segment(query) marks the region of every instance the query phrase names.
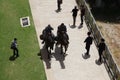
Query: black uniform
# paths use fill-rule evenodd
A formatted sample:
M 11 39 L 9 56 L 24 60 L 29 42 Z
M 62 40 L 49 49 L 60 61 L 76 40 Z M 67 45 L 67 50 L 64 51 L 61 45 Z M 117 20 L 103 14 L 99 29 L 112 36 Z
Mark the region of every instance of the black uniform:
M 50 34 L 54 34 L 52 32 L 53 28 L 49 25 L 43 30 L 42 34 L 43 40 L 42 38 L 43 42 L 42 42 L 43 44 L 45 40 L 49 33 Z
M 69 37 L 67 33 L 67 29 L 65 25 L 64 24 L 63 22 L 60 26 L 58 26 L 57 34 L 57 38 L 56 38 L 58 42 L 57 41 L 57 45 L 60 41 L 65 40 L 67 40 L 66 43 L 70 43 L 68 42 L 69 38 Z M 64 36 L 64 40 L 63 38 Z
M 57 0 L 57 1 L 58 10 L 62 10 L 61 9 L 62 0 Z
M 78 13 L 78 9 L 76 7 L 71 11 L 73 12 L 72 17 L 73 15 L 73 25 L 75 25 L 77 13 Z
M 13 56 L 19 57 L 17 45 L 17 39 L 15 37 L 14 39 L 11 45 L 12 45 L 12 48 L 10 49 L 13 49 Z
M 99 58 L 100 63 L 101 61 L 103 52 L 105 49 L 105 43 L 103 42 L 101 42 L 98 46 Z
M 90 55 L 89 54 L 90 45 L 92 44 L 93 38 L 89 36 L 85 39 L 84 43 L 85 42 L 86 43 L 86 47 L 85 47 L 87 51 L 86 54 L 86 55 Z
M 58 25 L 58 31 L 56 32 L 60 33 L 63 32 L 67 32 L 67 29 L 65 25 L 64 24 L 63 22 L 59 27 Z
M 83 18 L 85 14 L 85 10 L 84 6 L 81 6 L 81 25 L 83 25 Z

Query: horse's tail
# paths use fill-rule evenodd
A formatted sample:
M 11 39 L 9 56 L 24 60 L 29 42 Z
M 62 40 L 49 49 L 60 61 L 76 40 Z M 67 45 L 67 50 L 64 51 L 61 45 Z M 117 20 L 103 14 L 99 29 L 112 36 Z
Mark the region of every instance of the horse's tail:
M 44 39 L 42 34 L 39 36 L 42 41 Z

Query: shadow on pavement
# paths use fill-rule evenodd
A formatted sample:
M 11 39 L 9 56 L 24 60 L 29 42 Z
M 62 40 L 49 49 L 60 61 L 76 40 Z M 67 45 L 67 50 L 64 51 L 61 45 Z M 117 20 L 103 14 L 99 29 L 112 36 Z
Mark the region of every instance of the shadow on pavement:
M 40 53 L 39 51 L 38 56 L 40 56 L 40 59 L 44 61 L 46 65 L 46 68 L 49 69 L 51 68 L 51 62 L 49 58 L 48 60 L 48 53 L 46 49 L 45 50 L 45 46 L 42 47 L 44 48 L 40 49 Z
M 74 25 L 70 25 L 69 23 L 69 27 L 72 28 L 76 28 L 78 26 Z
M 95 60 L 95 62 L 97 65 L 101 65 L 103 62 L 104 61 L 100 62 L 99 60 Z
M 54 11 L 57 13 L 61 12 L 61 10 L 58 10 L 58 9 Z
M 90 58 L 90 55 L 82 54 L 83 59 L 87 59 Z
M 78 29 L 80 29 L 84 26 L 80 24 L 78 27 Z
M 61 52 L 61 48 L 57 46 L 55 48 L 55 53 L 53 53 L 53 57 L 54 56 L 57 62 L 58 60 L 62 69 L 65 69 L 64 60 L 65 60 L 65 56 L 64 55 L 59 52 Z
M 70 25 L 69 23 L 69 27 L 73 29 L 77 27 L 76 25 Z M 78 29 L 80 29 L 84 26 L 80 24 L 78 27 Z

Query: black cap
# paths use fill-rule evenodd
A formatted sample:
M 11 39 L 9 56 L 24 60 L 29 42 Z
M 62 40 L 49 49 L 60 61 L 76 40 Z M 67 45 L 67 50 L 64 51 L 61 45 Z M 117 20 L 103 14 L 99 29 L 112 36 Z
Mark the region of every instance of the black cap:
M 105 41 L 102 37 L 101 41 L 104 42 Z
M 17 40 L 17 38 L 14 38 L 14 40 Z
M 89 35 L 91 35 L 91 32 L 86 33 Z

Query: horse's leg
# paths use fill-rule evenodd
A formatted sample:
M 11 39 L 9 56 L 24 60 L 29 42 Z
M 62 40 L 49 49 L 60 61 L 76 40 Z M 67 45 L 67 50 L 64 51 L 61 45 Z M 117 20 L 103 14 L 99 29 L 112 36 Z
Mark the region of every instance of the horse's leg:
M 48 45 L 46 45 L 47 52 L 48 54 L 47 53 L 47 58 L 50 59 L 50 53 Z
M 49 54 L 49 58 L 51 61 L 51 50 L 50 48 L 49 52 L 48 56 Z
M 66 47 L 67 46 L 63 45 L 63 47 L 62 51 L 63 49 L 62 53 L 64 57 L 65 60 L 66 48 Z
M 61 54 L 63 54 L 63 45 L 61 43 Z
M 67 50 L 67 48 L 68 50 L 68 44 L 64 46 L 65 48 L 65 55 Z
M 51 59 L 51 48 L 50 50 L 48 46 L 47 52 L 48 50 L 48 59 L 52 60 Z
M 46 47 L 47 49 L 47 57 L 49 60 L 49 51 L 48 47 Z
M 56 43 L 56 46 L 60 45 L 60 42 L 58 40 Z

